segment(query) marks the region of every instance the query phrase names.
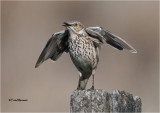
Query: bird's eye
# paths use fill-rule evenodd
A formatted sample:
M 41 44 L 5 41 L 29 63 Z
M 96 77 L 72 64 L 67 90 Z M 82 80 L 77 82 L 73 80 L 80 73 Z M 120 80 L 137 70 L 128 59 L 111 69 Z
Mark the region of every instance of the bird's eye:
M 77 27 L 78 25 L 76 22 L 75 26 Z

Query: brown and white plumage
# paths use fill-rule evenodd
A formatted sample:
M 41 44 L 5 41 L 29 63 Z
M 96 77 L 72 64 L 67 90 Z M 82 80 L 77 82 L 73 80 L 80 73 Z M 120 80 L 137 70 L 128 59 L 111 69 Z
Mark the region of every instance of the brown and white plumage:
M 81 90 L 85 89 L 87 82 L 91 75 L 94 75 L 99 60 L 99 56 L 98 55 L 99 49 L 105 42 L 109 44 L 115 48 L 119 50 L 123 50 L 124 49 L 128 50 L 133 53 L 137 52 L 134 48 L 121 38 L 100 27 L 91 27 L 85 28 L 84 25 L 79 22 L 75 21 L 77 22 L 66 23 L 65 21 L 64 25 L 66 28 L 66 30 L 53 34 L 51 38 L 48 41 L 45 47 L 39 57 L 37 62 L 35 66 L 36 68 L 42 63 L 49 58 L 55 61 L 64 53 L 62 52 L 69 52 L 71 58 L 74 64 L 80 73 L 80 77 L 79 79 L 78 88 L 76 89 L 81 89 Z M 92 88 L 94 88 L 93 85 Z

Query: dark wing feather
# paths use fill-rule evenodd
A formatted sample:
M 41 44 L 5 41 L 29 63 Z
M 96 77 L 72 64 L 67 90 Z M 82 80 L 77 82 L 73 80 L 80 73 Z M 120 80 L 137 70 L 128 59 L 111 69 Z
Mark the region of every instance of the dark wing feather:
M 105 38 L 105 41 L 112 46 L 118 49 L 118 50 L 122 50 L 124 49 L 128 50 L 133 53 L 137 53 L 137 51 L 129 44 L 124 40 L 118 36 L 115 35 L 106 30 L 102 29 L 104 28 L 98 27 L 88 27 L 90 28 L 86 28 L 86 32 L 92 37 L 98 39 L 101 43 L 100 39 L 101 41 L 102 37 Z
M 54 34 L 52 36 L 48 41 L 40 55 L 35 66 L 36 69 L 41 63 L 42 63 L 46 60 L 50 58 L 55 61 L 61 56 L 64 51 L 67 51 L 68 47 L 68 40 L 67 42 L 69 35 L 69 34 L 68 30 L 64 30 L 66 31 L 62 31 Z

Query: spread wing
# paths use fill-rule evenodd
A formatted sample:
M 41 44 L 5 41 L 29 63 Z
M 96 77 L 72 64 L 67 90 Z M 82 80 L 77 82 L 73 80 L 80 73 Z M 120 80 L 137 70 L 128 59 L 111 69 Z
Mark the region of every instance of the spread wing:
M 102 29 L 104 28 L 98 27 L 88 27 L 87 29 L 86 27 L 86 32 L 93 38 L 93 42 L 95 42 L 99 44 L 100 45 L 104 43 L 105 40 L 106 42 L 106 43 L 110 44 L 110 45 L 119 50 L 123 50 L 124 49 L 128 50 L 133 53 L 137 53 L 137 51 L 129 44 L 124 40 L 118 36 L 115 35 L 106 30 Z
M 50 58 L 55 61 L 61 56 L 64 51 L 67 51 L 68 47 L 68 43 L 67 42 L 69 35 L 69 34 L 68 30 L 63 31 L 59 32 L 58 32 L 52 35 L 52 36 L 48 41 L 40 55 L 35 66 L 36 69 L 41 63 L 42 63 L 46 60 Z

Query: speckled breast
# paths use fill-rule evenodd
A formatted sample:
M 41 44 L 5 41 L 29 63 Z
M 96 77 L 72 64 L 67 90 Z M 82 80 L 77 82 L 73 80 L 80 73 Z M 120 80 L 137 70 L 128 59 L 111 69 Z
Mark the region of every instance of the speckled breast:
M 76 35 L 72 36 L 69 40 L 69 52 L 72 60 L 75 65 L 79 71 L 85 71 L 83 70 L 91 71 L 95 68 L 97 64 L 96 51 L 92 41 L 88 36 L 79 36 Z

